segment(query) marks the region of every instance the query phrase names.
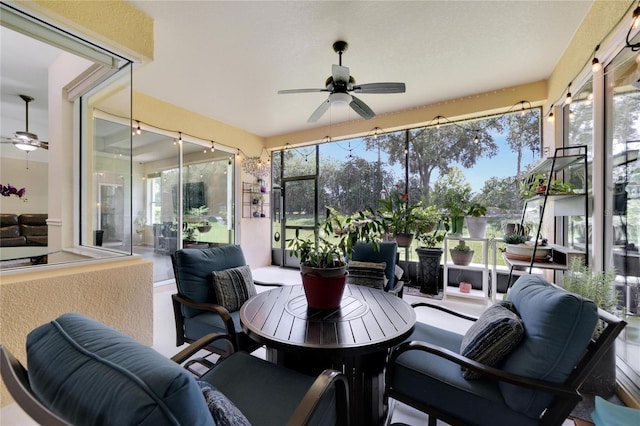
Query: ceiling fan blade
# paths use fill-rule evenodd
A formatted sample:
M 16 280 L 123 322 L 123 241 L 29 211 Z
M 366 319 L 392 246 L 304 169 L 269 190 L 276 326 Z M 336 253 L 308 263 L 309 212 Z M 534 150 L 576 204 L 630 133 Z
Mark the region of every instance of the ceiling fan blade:
M 333 64 L 332 67 L 332 77 L 334 82 L 340 82 L 345 83 L 345 84 L 349 82 L 350 73 L 348 67 Z
M 313 113 L 308 120 L 309 123 L 313 123 L 318 121 L 323 114 L 329 109 L 330 105 L 330 100 L 326 99 Z
M 304 93 L 319 92 L 328 92 L 328 90 L 326 89 L 290 89 L 288 90 L 280 90 L 276 93 L 281 94 Z
M 354 96 L 352 96 L 352 100 L 350 104 L 349 103 L 350 107 L 362 117 L 367 120 L 375 117 L 375 113 L 361 100 Z
M 385 82 L 381 83 L 373 83 L 357 85 L 353 87 L 353 91 L 357 93 L 387 94 L 394 93 L 404 93 L 406 89 L 405 83 L 400 83 Z

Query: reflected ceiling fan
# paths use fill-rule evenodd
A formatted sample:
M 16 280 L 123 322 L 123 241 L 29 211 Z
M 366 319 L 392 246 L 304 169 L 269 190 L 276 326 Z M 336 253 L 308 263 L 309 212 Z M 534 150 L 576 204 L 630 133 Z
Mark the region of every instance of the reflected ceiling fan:
M 48 149 L 49 142 L 39 140 L 38 136 L 34 133 L 29 132 L 29 103 L 35 99 L 30 96 L 20 94 L 20 98 L 25 101 L 25 131 L 16 131 L 13 137 L 9 138 L 5 137 L 0 138 L 2 143 L 12 143 L 17 148 L 28 153 L 39 148 Z
M 332 65 L 332 75 L 326 79 L 325 85 L 326 89 L 303 89 L 281 90 L 277 94 L 305 93 L 314 92 L 329 92 L 329 96 L 313 113 L 307 121 L 311 123 L 316 122 L 326 112 L 333 103 L 338 103 L 347 104 L 362 117 L 367 120 L 373 118 L 375 114 L 372 109 L 365 104 L 362 100 L 350 94 L 349 92 L 369 94 L 405 93 L 405 83 L 393 83 L 389 82 L 362 84 L 356 84 L 354 77 L 350 75 L 349 67 L 342 66 L 342 54 L 348 49 L 348 43 L 344 41 L 336 41 L 333 45 L 333 49 L 339 56 L 339 65 Z

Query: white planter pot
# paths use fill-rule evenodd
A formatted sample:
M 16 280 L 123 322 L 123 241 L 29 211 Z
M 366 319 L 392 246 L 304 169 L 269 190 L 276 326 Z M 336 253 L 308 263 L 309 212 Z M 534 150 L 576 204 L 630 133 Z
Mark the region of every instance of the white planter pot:
M 469 232 L 469 236 L 472 238 L 484 238 L 487 224 L 487 217 L 477 217 L 467 216 L 466 219 L 467 228 Z

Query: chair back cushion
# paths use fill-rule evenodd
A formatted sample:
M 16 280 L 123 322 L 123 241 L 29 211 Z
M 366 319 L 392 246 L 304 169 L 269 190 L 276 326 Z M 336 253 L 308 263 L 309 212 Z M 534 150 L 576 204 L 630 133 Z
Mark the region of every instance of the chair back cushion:
M 598 320 L 597 307 L 592 301 L 549 284 L 542 277 L 535 275 L 523 275 L 514 284 L 507 299 L 514 304 L 516 311 L 523 321 L 525 330 L 525 338 L 504 361 L 503 370 L 520 375 L 563 384 L 572 372 L 587 348 Z M 499 384 L 506 403 L 511 408 L 532 418 L 537 418 L 552 399 L 551 395 L 504 383 Z
M 397 251 L 397 242 L 378 242 L 378 250 L 375 250 L 372 243 L 364 242 L 360 241 L 355 244 L 353 252 L 351 256 L 351 260 L 380 263 L 381 261 L 386 263 L 385 275 L 388 280 L 386 284 L 385 290 L 389 290 L 394 288 L 396 283 L 395 276 L 395 270 Z
M 178 293 L 198 303 L 218 303 L 214 289 L 211 283 L 212 279 L 211 272 L 247 265 L 240 245 L 224 245 L 219 247 L 201 248 L 192 248 L 177 250 L 172 256 L 172 260 Z M 182 311 L 185 317 L 190 318 L 202 312 L 201 310 L 190 308 L 182 306 Z
M 202 394 L 193 377 L 181 367 L 152 349 L 105 325 L 77 313 L 68 313 L 32 331 L 27 338 L 27 360 L 29 380 L 34 393 L 39 400 L 52 411 L 70 423 L 76 425 L 212 425 L 213 421 Z

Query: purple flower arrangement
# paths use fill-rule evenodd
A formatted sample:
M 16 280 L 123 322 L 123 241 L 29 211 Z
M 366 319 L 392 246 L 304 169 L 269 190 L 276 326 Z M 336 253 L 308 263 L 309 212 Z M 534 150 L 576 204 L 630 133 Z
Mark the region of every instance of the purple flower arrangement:
M 10 184 L 4 185 L 0 184 L 0 194 L 7 197 L 12 195 L 16 195 L 18 198 L 22 198 L 26 191 L 26 189 L 24 188 L 18 189 Z

